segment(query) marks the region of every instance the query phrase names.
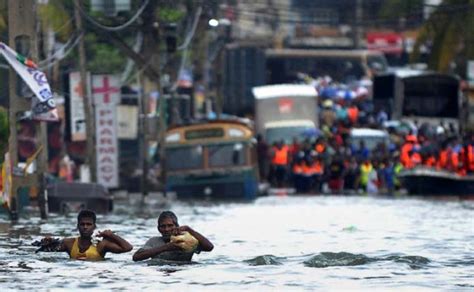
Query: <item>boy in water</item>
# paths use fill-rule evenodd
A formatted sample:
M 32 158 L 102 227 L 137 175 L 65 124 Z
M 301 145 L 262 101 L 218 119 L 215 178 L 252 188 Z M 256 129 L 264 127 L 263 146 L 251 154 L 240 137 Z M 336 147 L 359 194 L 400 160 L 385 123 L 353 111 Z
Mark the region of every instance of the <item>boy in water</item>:
M 71 259 L 84 260 L 102 260 L 107 252 L 118 253 L 123 253 L 131 251 L 133 247 L 129 242 L 114 233 L 110 230 L 106 230 L 99 232 L 97 236 L 104 238 L 96 244 L 92 244 L 92 236 L 96 226 L 96 215 L 93 211 L 87 210 L 81 210 L 78 215 L 77 220 L 77 226 L 80 236 L 76 238 L 65 238 L 59 242 L 50 237 L 43 238 L 37 245 L 41 246 L 40 251 L 44 251 L 67 252 Z
M 155 258 L 176 261 L 191 261 L 193 254 L 202 251 L 210 252 L 214 246 L 208 239 L 190 227 L 188 226 L 179 226 L 177 217 L 172 211 L 163 211 L 158 218 L 158 230 L 162 236 L 153 237 L 148 240 L 143 247 L 138 250 L 133 256 L 133 261 L 141 261 L 150 258 Z M 179 234 L 182 232 L 187 232 L 195 238 L 198 242 L 197 248 L 195 250 L 189 251 L 184 250 L 176 243 L 171 240 L 171 236 Z

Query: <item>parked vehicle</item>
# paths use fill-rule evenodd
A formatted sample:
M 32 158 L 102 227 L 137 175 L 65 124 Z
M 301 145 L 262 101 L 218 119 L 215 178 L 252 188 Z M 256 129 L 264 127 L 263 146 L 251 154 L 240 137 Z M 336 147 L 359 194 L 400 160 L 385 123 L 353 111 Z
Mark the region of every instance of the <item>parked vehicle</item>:
M 350 130 L 350 140 L 352 145 L 356 147 L 363 141 L 368 150 L 372 150 L 376 148 L 381 143 L 388 147 L 390 141 L 388 132 L 384 130 L 373 129 L 367 128 L 354 128 Z
M 310 85 L 292 84 L 279 84 L 277 85 L 271 85 L 255 87 L 252 89 L 255 99 L 256 108 L 255 115 L 255 124 L 257 133 L 262 135 L 269 144 L 283 140 L 287 143 L 290 143 L 294 137 L 303 137 L 305 132 L 309 130 L 316 130 L 318 126 L 317 105 L 317 93 L 314 87 Z
M 83 209 L 90 209 L 101 214 L 107 214 L 113 210 L 113 197 L 106 188 L 100 184 L 92 183 L 85 183 L 75 182 L 71 183 L 65 182 L 54 182 L 47 185 L 48 198 L 48 206 L 49 212 L 65 214 L 71 212 L 77 212 Z
M 171 128 L 167 131 L 165 143 L 167 180 L 166 185 L 167 190 L 176 193 L 178 198 L 203 198 L 207 197 L 221 199 L 253 199 L 258 195 L 259 187 L 258 166 L 256 156 L 256 148 L 253 129 L 241 122 L 225 120 L 216 120 Z
M 374 77 L 373 92 L 374 107 L 383 109 L 389 114 L 391 119 L 404 121 L 405 119 L 419 125 L 425 123 L 437 126 L 441 124 L 459 129 L 460 127 L 462 97 L 459 78 L 453 75 L 434 72 L 414 70 L 396 70 L 393 72 Z

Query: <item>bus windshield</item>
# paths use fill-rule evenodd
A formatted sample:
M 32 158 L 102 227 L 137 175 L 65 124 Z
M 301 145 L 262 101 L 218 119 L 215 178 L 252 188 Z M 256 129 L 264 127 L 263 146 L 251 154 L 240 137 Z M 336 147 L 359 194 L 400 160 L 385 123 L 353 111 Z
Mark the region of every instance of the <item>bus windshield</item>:
M 236 143 L 234 144 L 230 144 L 212 145 L 208 146 L 209 156 L 209 166 L 212 167 L 233 166 L 244 165 L 247 163 L 245 148 L 244 144 L 240 143 Z
M 166 165 L 169 170 L 194 169 L 203 168 L 203 147 L 200 145 L 194 145 L 192 146 L 187 146 L 174 148 L 170 148 L 166 150 L 166 156 L 167 158 Z

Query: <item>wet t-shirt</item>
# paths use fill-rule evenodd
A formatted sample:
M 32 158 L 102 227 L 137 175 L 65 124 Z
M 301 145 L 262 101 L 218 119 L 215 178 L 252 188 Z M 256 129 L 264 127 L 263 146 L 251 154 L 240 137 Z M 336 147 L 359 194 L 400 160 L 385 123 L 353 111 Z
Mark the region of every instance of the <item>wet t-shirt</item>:
M 174 261 L 191 261 L 192 257 L 194 253 L 200 253 L 199 246 L 198 247 L 195 251 L 191 252 L 179 251 L 168 251 L 160 253 L 153 257 L 154 259 L 158 259 Z M 149 239 L 141 249 L 142 250 L 146 250 L 152 248 L 159 247 L 167 243 L 160 237 L 156 236 L 158 237 L 153 237 Z

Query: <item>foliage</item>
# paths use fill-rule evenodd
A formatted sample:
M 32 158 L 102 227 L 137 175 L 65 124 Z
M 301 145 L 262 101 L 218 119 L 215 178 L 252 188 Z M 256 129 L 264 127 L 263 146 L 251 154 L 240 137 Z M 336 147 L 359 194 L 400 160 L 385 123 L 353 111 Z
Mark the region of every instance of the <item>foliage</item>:
M 456 57 L 461 57 L 458 63 L 466 65 L 466 59 L 474 59 L 474 51 L 472 43 L 474 39 L 474 0 L 444 0 L 430 16 L 428 20 L 421 29 L 415 46 L 415 50 L 412 59 L 415 60 L 418 58 L 421 45 L 428 43 L 432 43 L 431 50 L 431 57 L 428 66 L 432 69 L 443 72 L 449 71 L 451 62 L 456 61 Z M 463 67 L 459 73 L 465 72 Z
M 0 1 L 0 34 L 2 34 L 5 30 L 6 32 L 7 24 L 7 8 L 6 1 Z
M 94 34 L 91 33 L 86 35 L 85 42 L 86 40 L 86 47 L 88 52 L 87 57 L 87 70 L 97 74 L 114 73 L 120 73 L 123 69 L 126 59 L 120 52 L 117 48 L 110 44 L 105 41 L 102 41 Z
M 167 23 L 179 22 L 180 21 L 184 18 L 185 14 L 185 12 L 175 8 L 169 7 L 160 7 L 157 12 L 157 16 L 160 21 Z
M 423 4 L 424 0 L 386 0 L 383 5 L 381 9 L 380 14 L 381 18 L 402 17 L 406 18 L 413 14 L 413 13 L 421 8 Z
M 72 33 L 73 29 L 73 22 L 70 14 L 67 10 L 67 7 L 64 6 L 61 0 L 49 0 L 47 4 L 42 4 L 38 6 L 38 14 L 45 27 L 49 27 L 56 32 L 56 37 L 61 41 L 66 41 Z

